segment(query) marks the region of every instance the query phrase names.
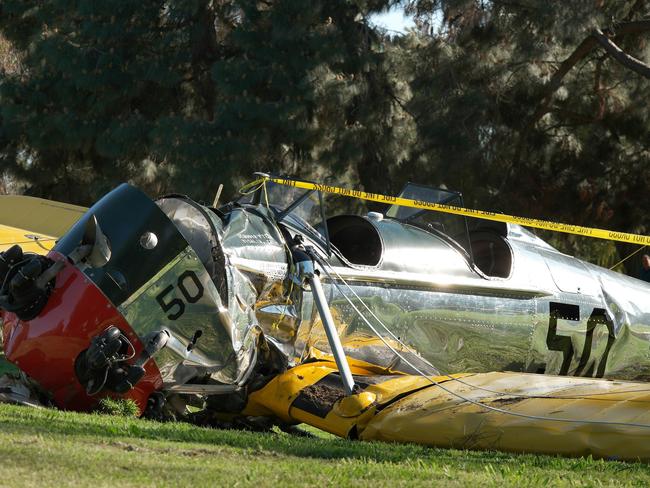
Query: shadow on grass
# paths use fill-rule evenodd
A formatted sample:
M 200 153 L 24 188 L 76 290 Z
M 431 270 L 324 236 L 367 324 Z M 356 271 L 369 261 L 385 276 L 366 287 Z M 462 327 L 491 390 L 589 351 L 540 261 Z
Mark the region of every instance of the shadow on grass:
M 335 439 L 306 438 L 274 433 L 263 433 L 205 428 L 182 423 L 161 423 L 145 420 L 94 414 L 83 414 L 44 409 L 35 409 L 10 405 L 0 405 L 0 430 L 7 433 L 42 435 L 59 435 L 63 437 L 85 437 L 105 440 L 130 438 L 177 442 L 201 443 L 216 447 L 223 446 L 240 449 L 250 453 L 276 453 L 288 456 L 328 459 L 362 459 L 368 461 L 397 463 L 407 461 L 428 462 L 438 464 L 461 463 L 468 468 L 476 467 L 482 469 L 486 464 L 503 465 L 514 463 L 520 467 L 548 469 L 578 470 L 582 467 L 605 472 L 628 470 L 650 473 L 650 467 L 644 464 L 601 461 L 584 458 L 571 459 L 551 456 L 507 453 L 492 451 L 484 452 L 434 448 L 412 444 L 396 444 Z

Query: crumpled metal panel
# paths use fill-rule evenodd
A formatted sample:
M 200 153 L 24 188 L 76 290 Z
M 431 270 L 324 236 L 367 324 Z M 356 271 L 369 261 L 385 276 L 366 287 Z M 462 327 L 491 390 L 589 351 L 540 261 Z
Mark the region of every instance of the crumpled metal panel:
M 611 348 L 605 372 L 605 377 L 623 378 L 638 381 L 650 381 L 650 305 L 648 284 L 639 280 L 609 271 L 604 271 L 592 265 L 587 265 L 593 272 L 594 268 L 600 271 L 597 276 L 601 284 L 603 296 L 603 305 L 612 320 L 613 332 L 615 339 Z
M 243 209 L 235 209 L 230 213 L 228 222 L 224 229 L 222 244 L 228 263 L 247 275 L 260 293 L 259 299 L 264 299 L 266 293 L 274 282 L 285 279 L 288 271 L 287 258 L 287 249 L 281 232 L 273 222 L 273 218 L 269 211 L 263 207 L 257 207 L 252 211 L 247 211 Z
M 540 373 L 596 377 L 637 381 L 647 381 L 650 377 L 650 304 L 647 298 L 650 294 L 650 288 L 647 283 L 556 253 L 549 253 L 535 258 L 548 262 L 557 259 L 551 267 L 557 269 L 566 261 L 570 259 L 580 264 L 580 269 L 570 265 L 564 268 L 562 280 L 566 283 L 573 282 L 575 286 L 564 286 L 566 291 L 557 290 L 554 295 L 537 299 L 531 347 L 525 371 Z M 553 317 L 554 308 L 560 312 Z M 588 279 L 584 279 L 586 272 Z
M 181 384 L 196 376 L 209 375 L 219 382 L 234 383 L 247 369 L 254 353 L 251 346 L 245 347 L 246 340 L 234 330 L 228 309 L 222 304 L 216 287 L 193 249 L 188 246 L 120 307 L 120 311 L 140 338 L 164 328 L 171 333 L 172 340 L 154 357 L 166 385 Z M 200 330 L 200 336 L 193 348 L 189 344 Z M 165 311 L 161 309 L 161 302 L 170 305 Z
M 158 204 L 190 245 L 169 262 L 122 305 L 119 309 L 140 337 L 163 328 L 170 332 L 172 339 L 154 358 L 167 385 L 182 384 L 193 378 L 207 376 L 220 383 L 240 384 L 246 381 L 256 361 L 258 337 L 262 331 L 256 316 L 256 306 L 264 299 L 272 301 L 283 295 L 281 283 L 287 272 L 285 247 L 280 232 L 262 212 L 233 211 L 226 225 L 211 214 L 182 199 L 169 198 L 160 200 Z M 222 249 L 224 262 L 209 274 L 208 269 L 215 264 L 215 252 L 217 248 Z M 227 294 L 225 304 L 217 285 L 225 274 Z
M 248 377 L 254 364 L 254 359 L 257 354 L 257 339 L 263 331 L 257 316 L 258 310 L 265 304 L 286 303 L 284 283 L 288 273 L 287 251 L 282 234 L 274 223 L 267 209 L 259 207 L 251 213 L 240 209 L 233 209 L 224 228 L 221 245 L 225 256 L 229 298 L 228 312 L 232 322 L 233 337 L 238 337 L 241 344 L 238 360 L 242 365 L 247 363 L 248 369 L 238 378 L 237 383 L 243 383 Z M 292 330 L 293 324 L 287 327 Z

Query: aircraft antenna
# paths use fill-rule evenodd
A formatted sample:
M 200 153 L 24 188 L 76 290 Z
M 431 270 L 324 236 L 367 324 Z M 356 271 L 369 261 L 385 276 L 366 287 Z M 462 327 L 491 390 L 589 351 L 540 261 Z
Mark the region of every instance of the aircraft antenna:
M 215 195 L 212 206 L 214 208 L 216 208 L 221 194 L 223 189 L 223 184 L 220 184 Z

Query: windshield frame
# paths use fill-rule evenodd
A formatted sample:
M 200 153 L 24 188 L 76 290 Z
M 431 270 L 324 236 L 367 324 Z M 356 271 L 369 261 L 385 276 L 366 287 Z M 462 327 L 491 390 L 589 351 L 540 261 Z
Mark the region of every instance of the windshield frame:
M 448 233 L 430 226 L 419 224 L 415 219 L 435 210 L 425 209 L 418 209 L 410 215 L 402 218 L 389 216 L 388 214 L 392 208 L 403 206 L 392 204 L 383 212 L 385 218 L 392 219 L 415 227 L 438 236 L 442 236 L 466 255 L 470 265 L 474 265 L 474 259 L 469 231 L 468 220 L 466 216 L 460 216 L 463 220 L 463 231 L 467 246 L 465 246 Z M 446 198 L 426 200 L 420 198 L 418 199 L 433 203 L 444 205 L 449 205 L 454 199 L 458 199 L 459 203 L 456 206 L 464 208 L 464 200 L 461 192 L 450 190 L 443 188 L 430 186 L 417 183 L 407 182 L 398 195 L 398 197 L 407 198 L 403 196 L 407 189 L 414 187 L 419 189 L 430 190 L 433 192 L 440 192 L 448 195 Z
M 280 177 L 273 174 L 255 174 L 267 178 L 254 192 L 250 202 L 239 202 L 248 195 L 244 194 L 237 199 L 236 202 L 244 205 L 248 204 L 254 206 L 265 205 L 273 212 L 276 222 L 291 228 L 296 231 L 304 233 L 309 239 L 320 246 L 326 253 L 328 257 L 331 256 L 332 250 L 327 224 L 324 200 L 321 190 L 305 190 L 287 205 L 283 207 L 267 201 L 268 195 L 264 195 L 267 184 L 281 186 L 268 180 L 269 177 Z M 311 197 L 315 193 L 317 193 L 318 199 L 319 214 L 322 225 L 315 226 L 294 212 L 302 204 Z M 311 181 L 285 176 L 281 176 L 281 178 L 286 180 L 303 181 L 316 184 Z

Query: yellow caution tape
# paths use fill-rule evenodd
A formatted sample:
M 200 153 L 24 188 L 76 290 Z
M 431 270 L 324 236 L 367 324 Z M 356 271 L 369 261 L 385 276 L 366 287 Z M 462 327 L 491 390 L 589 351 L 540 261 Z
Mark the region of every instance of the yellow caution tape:
M 266 180 L 278 184 L 303 189 L 335 194 L 347 197 L 414 208 L 437 211 L 445 213 L 506 223 L 513 223 L 528 227 L 609 240 L 641 245 L 650 245 L 650 236 L 634 234 L 553 222 L 543 220 L 472 209 L 398 197 L 390 196 L 358 190 L 353 190 L 327 185 L 288 179 L 270 177 Z M 253 183 L 259 184 L 260 179 Z

